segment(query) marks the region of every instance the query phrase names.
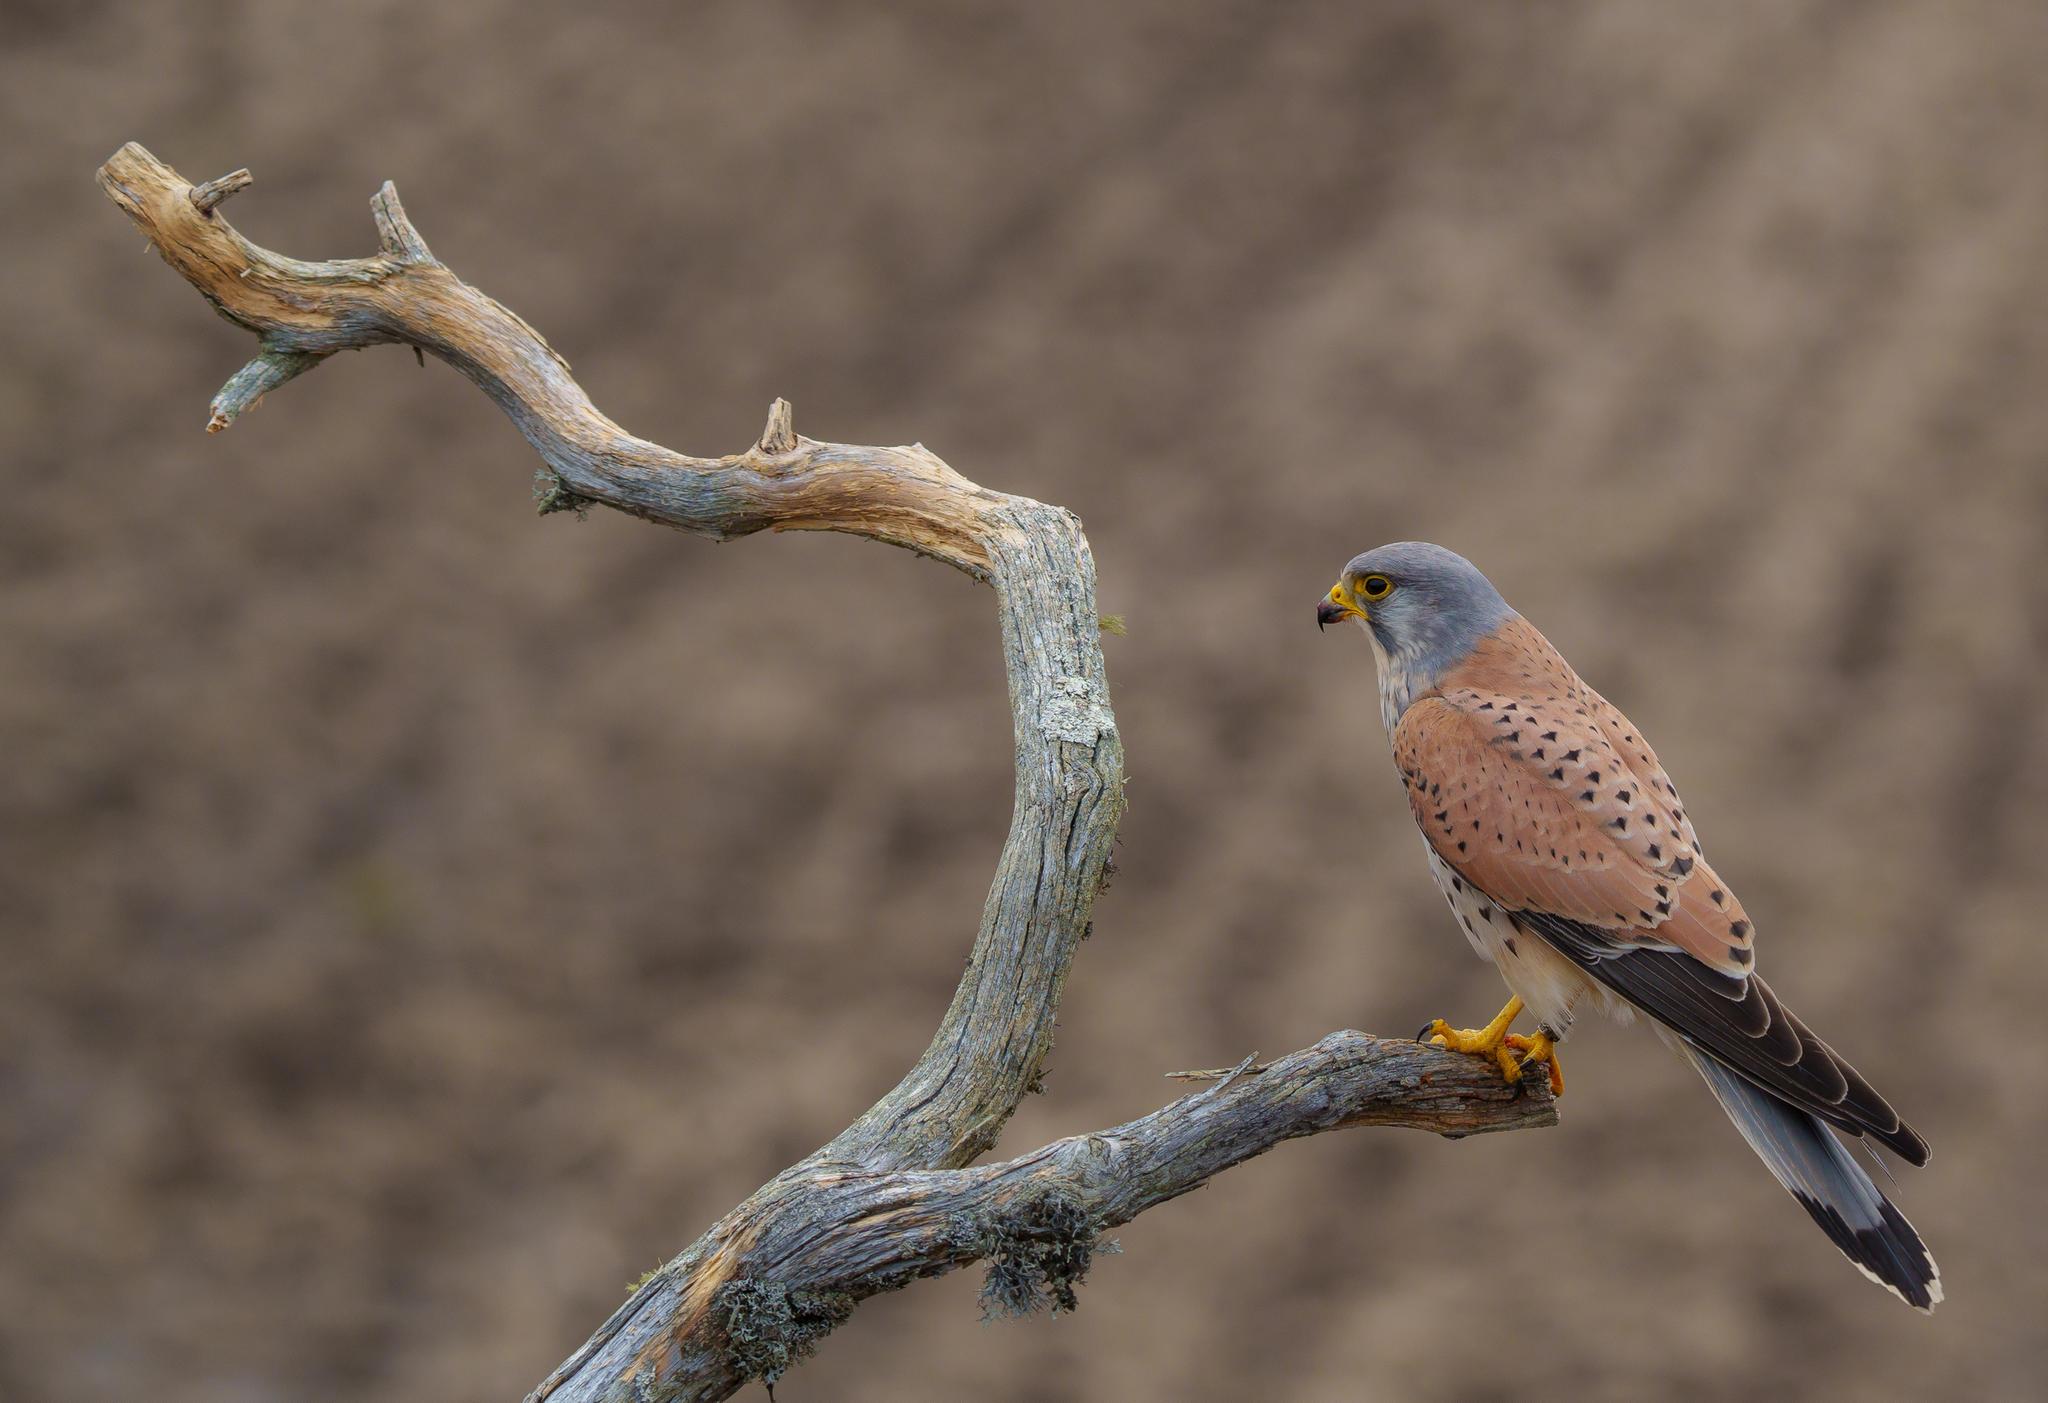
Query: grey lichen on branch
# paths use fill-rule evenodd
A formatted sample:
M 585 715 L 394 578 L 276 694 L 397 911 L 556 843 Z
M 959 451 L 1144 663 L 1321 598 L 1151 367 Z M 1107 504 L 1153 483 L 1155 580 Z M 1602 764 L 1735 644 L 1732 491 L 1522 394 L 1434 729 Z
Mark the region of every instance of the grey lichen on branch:
M 986 1258 L 995 1309 L 1072 1308 L 1074 1287 L 1104 1244 L 1100 1233 L 1287 1139 L 1351 1125 L 1403 1125 L 1452 1135 L 1549 1124 L 1555 1116 L 1545 1088 L 1509 1089 L 1488 1064 L 1435 1049 L 1341 1033 L 1265 1066 L 1240 1065 L 1229 1077 L 1122 1127 L 1059 1141 L 1004 1163 L 977 1165 L 1025 1093 L 1039 1083 L 1067 970 L 1106 880 L 1123 800 L 1123 755 L 1104 668 L 1092 559 L 1078 520 L 1066 510 L 976 486 L 924 448 L 826 444 L 797 435 L 787 401 L 776 400 L 760 437 L 741 454 L 696 458 L 632 436 L 592 405 L 563 358 L 514 312 L 460 280 L 434 257 L 387 183 L 372 200 L 380 251 L 364 258 L 305 262 L 248 242 L 219 214 L 219 202 L 249 183 L 245 171 L 197 187 L 133 142 L 100 168 L 99 183 L 164 258 L 224 316 L 259 337 L 259 353 L 216 395 L 208 430 L 224 429 L 262 397 L 341 349 L 404 343 L 454 366 L 501 406 L 542 458 L 542 512 L 602 505 L 721 540 L 764 530 L 832 530 L 905 547 L 994 585 L 1012 709 L 1016 783 L 1012 822 L 963 976 L 932 1043 L 897 1085 L 823 1148 L 777 1175 L 656 1273 L 530 1395 L 531 1400 L 722 1399 L 754 1376 L 771 1380 L 813 1348 L 864 1297 Z
M 719 1328 L 724 1332 L 733 1361 L 747 1377 L 760 1379 L 772 1386 L 790 1366 L 814 1353 L 817 1343 L 851 1315 L 857 1299 L 846 1293 L 801 1287 L 790 1289 L 755 1277 L 730 1280 L 714 1295 L 713 1308 Z
M 988 1264 L 981 1296 L 985 1318 L 1018 1317 L 1046 1308 L 1057 1314 L 1078 1309 L 1077 1287 L 1086 1276 L 1097 1253 L 1116 1253 L 1120 1246 L 1102 1237 L 1102 1224 L 1070 1191 L 1054 1186 L 1042 1193 L 1027 1197 L 1006 1216 L 992 1219 L 976 1248 Z

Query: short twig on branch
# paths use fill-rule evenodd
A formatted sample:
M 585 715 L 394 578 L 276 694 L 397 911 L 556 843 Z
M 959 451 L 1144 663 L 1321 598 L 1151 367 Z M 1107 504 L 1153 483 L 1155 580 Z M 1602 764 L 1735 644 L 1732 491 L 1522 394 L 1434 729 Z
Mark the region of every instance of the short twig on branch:
M 253 183 L 254 177 L 248 169 L 240 168 L 221 177 L 207 181 L 192 189 L 190 196 L 192 204 L 203 214 L 209 214 L 223 201 Z
M 1063 509 L 977 487 L 920 446 L 885 448 L 819 443 L 796 434 L 787 401 L 776 400 L 759 440 L 742 454 L 698 459 L 631 436 L 597 410 L 546 341 L 513 312 L 458 279 L 434 257 L 387 183 L 372 200 L 381 252 L 365 258 L 305 263 L 247 242 L 218 212 L 219 203 L 251 181 L 246 170 L 197 186 L 132 142 L 100 168 L 99 183 L 167 261 L 229 319 L 257 335 L 260 351 L 215 397 L 207 429 L 217 431 L 337 350 L 402 343 L 446 361 L 471 379 L 511 417 L 553 477 L 541 509 L 604 505 L 714 538 L 785 529 L 845 531 L 927 554 L 995 586 L 1017 747 L 1014 815 L 964 977 L 930 1046 L 894 1089 L 819 1151 L 778 1175 L 637 1288 L 617 1312 L 530 1395 L 530 1400 L 716 1399 L 757 1377 L 773 1381 L 870 1295 L 980 1260 L 990 1263 L 986 1301 L 993 1312 L 1068 1307 L 1103 1232 L 1286 1139 L 1354 1125 L 1401 1126 L 1457 1135 L 1554 1123 L 1546 1087 L 1507 1087 L 1487 1062 L 1344 1031 L 1269 1064 L 1181 1075 L 1215 1082 L 1125 1126 L 1059 1141 L 1007 1162 L 975 1166 L 1042 1069 L 1065 976 L 1105 876 L 1123 800 L 1122 750 L 1105 678 L 1091 557 L 1078 521 Z
M 1246 1074 L 1259 1074 L 1267 1071 L 1270 1064 L 1258 1063 L 1256 1051 L 1232 1068 L 1190 1069 L 1169 1072 L 1164 1074 L 1170 1080 L 1197 1082 L 1219 1082 L 1225 1085 Z

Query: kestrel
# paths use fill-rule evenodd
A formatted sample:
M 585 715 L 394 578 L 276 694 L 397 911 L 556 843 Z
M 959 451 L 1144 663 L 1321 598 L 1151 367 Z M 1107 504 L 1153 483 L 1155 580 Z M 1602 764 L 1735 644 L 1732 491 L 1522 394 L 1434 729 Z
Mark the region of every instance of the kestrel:
M 1316 610 L 1319 625 L 1355 618 L 1368 636 L 1377 662 L 1382 717 L 1434 879 L 1477 953 L 1495 963 L 1514 997 L 1484 1029 L 1457 1030 L 1436 1019 L 1422 1034 L 1455 1050 L 1493 1058 L 1512 1082 L 1530 1062 L 1547 1062 L 1553 1089 L 1563 1091 L 1555 1050 L 1585 1007 L 1630 1022 L 1638 1013 L 1699 1072 L 1749 1145 L 1855 1266 L 1913 1306 L 1927 1312 L 1943 1295 L 1938 1269 L 1919 1235 L 1833 1133 L 1877 1140 L 1917 1167 L 1929 1159 L 1925 1142 L 1855 1070 L 1793 1015 L 1755 972 L 1754 925 L 1731 889 L 1706 861 L 1681 797 L 1639 729 L 1587 684 L 1469 561 L 1437 545 L 1403 541 L 1356 556 Z M 1537 1022 L 1532 1038 L 1508 1031 L 1525 1008 Z

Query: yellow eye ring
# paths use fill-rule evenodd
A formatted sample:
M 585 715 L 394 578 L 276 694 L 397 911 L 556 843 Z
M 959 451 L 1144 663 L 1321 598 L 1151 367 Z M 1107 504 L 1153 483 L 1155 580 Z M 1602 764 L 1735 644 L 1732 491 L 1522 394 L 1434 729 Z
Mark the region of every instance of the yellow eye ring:
M 1393 582 L 1385 575 L 1373 574 L 1361 578 L 1357 587 L 1359 595 L 1370 602 L 1385 599 L 1393 590 Z

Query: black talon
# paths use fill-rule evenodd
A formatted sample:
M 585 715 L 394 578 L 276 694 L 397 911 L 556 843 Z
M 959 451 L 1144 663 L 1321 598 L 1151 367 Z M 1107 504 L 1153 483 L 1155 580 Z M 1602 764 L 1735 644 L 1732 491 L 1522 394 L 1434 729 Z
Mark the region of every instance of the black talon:
M 1415 1036 L 1414 1040 L 1420 1043 L 1425 1042 L 1432 1029 L 1435 1025 L 1436 1020 L 1433 1020 L 1422 1027 Z

